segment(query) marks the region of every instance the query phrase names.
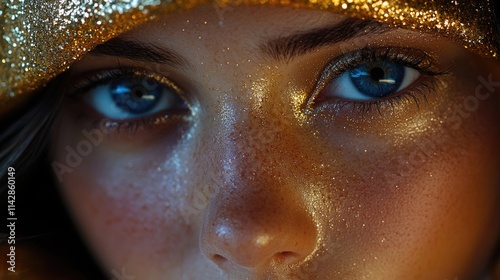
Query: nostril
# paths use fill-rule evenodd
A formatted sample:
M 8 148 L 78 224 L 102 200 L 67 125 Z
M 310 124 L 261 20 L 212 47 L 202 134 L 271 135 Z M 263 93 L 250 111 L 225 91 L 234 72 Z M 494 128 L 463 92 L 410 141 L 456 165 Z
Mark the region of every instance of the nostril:
M 224 270 L 229 270 L 231 267 L 232 266 L 230 260 L 225 257 L 219 254 L 213 254 L 211 258 L 212 262 L 218 266 L 220 268 Z
M 227 259 L 221 255 L 217 254 L 214 254 L 212 257 L 212 261 L 219 265 L 221 265 L 225 263 L 226 261 L 227 263 Z
M 282 264 L 290 264 L 296 262 L 296 261 L 301 259 L 301 258 L 300 254 L 290 251 L 281 251 L 283 252 L 274 253 L 269 260 L 274 262 L 277 264 L 281 263 Z M 215 264 L 221 268 L 227 268 L 230 264 L 231 262 L 225 257 L 219 254 L 212 254 L 211 259 Z
M 281 251 L 283 252 L 276 253 L 274 256 L 274 257 L 276 261 L 286 263 L 290 263 L 300 259 L 300 255 L 296 253 L 289 251 Z

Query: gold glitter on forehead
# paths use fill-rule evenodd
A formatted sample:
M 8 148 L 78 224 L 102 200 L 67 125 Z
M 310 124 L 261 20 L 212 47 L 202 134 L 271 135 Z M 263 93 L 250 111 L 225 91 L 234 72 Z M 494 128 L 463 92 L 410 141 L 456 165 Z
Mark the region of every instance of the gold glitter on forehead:
M 68 69 L 73 62 L 97 45 L 158 16 L 177 9 L 188 9 L 200 4 L 204 4 L 223 7 L 229 5 L 262 5 L 283 6 L 324 10 L 364 19 L 383 22 L 392 26 L 417 30 L 423 32 L 434 32 L 458 42 L 481 55 L 496 58 L 500 41 L 494 27 L 491 0 L 472 1 L 468 0 L 390 0 L 386 1 L 368 0 L 228 0 L 211 1 L 207 0 L 148 0 L 144 1 L 132 0 L 113 1 L 73 0 L 56 1 L 30 0 L 3 0 L 0 7 L 1 28 L 2 32 L 0 44 L 0 116 L 17 106 L 57 75 Z

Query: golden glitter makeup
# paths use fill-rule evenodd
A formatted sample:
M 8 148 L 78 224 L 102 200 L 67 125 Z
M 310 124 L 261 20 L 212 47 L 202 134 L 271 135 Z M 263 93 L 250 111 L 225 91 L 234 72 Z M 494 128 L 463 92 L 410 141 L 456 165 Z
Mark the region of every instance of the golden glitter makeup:
M 499 39 L 493 28 L 493 14 L 490 0 L 475 1 L 443 0 L 413 1 L 393 0 L 389 1 L 365 0 L 222 0 L 215 1 L 201 0 L 176 1 L 172 0 L 70 1 L 33 1 L 11 0 L 0 3 L 0 12 L 2 35 L 0 46 L 0 115 L 4 115 L 28 98 L 33 92 L 42 87 L 50 80 L 67 69 L 74 62 L 97 45 L 156 17 L 167 12 L 178 9 L 188 9 L 200 4 L 212 5 L 216 8 L 240 5 L 254 5 L 261 4 L 325 10 L 354 17 L 382 22 L 392 26 L 439 34 L 456 41 L 479 54 L 497 58 Z

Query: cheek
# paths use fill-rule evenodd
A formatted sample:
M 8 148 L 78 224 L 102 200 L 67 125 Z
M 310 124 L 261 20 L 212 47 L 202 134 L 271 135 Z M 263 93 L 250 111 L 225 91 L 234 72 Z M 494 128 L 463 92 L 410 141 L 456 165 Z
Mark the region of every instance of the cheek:
M 386 177 L 375 177 L 369 187 L 381 189 L 384 193 L 375 193 L 360 199 L 360 213 L 364 215 L 363 226 L 367 226 L 365 238 L 367 247 L 378 260 L 373 264 L 390 263 L 393 271 L 385 268 L 387 275 L 424 275 L 432 278 L 447 275 L 468 275 L 480 269 L 494 244 L 498 230 L 496 218 L 498 214 L 498 188 L 492 179 L 495 174 L 492 170 L 471 167 L 468 163 L 480 160 L 487 155 L 471 154 L 467 156 L 442 155 L 450 160 L 450 163 L 436 162 L 423 162 L 410 173 L 393 177 L 388 182 Z
M 354 273 L 362 273 L 353 278 L 368 276 L 369 271 L 378 277 L 389 278 L 396 276 L 421 275 L 426 279 L 438 279 L 447 275 L 471 275 L 482 268 L 498 237 L 499 191 L 496 170 L 484 159 L 491 155 L 477 150 L 470 150 L 464 153 L 455 151 L 436 153 L 447 161 L 429 158 L 405 169 L 401 169 L 400 162 L 393 165 L 380 163 L 386 168 L 379 170 L 370 169 L 369 177 L 348 176 L 337 181 L 338 185 L 329 190 L 333 199 L 323 203 L 325 209 L 330 208 L 327 217 L 323 222 L 329 245 L 324 245 L 336 252 L 328 261 L 339 264 L 341 268 Z M 412 154 L 399 152 L 392 155 L 407 157 Z M 353 166 L 359 174 L 364 171 L 357 164 Z M 358 269 L 369 266 L 369 270 Z M 478 165 L 471 165 L 474 161 Z
M 81 164 L 75 167 L 71 173 L 64 174 L 62 189 L 68 204 L 90 246 L 109 272 L 113 269 L 119 270 L 124 266 L 131 275 L 150 275 L 153 279 L 155 274 L 175 271 L 179 269 L 182 257 L 193 245 L 193 231 L 182 214 L 188 199 L 186 184 L 189 178 L 186 173 L 187 168 L 184 164 L 180 164 L 182 151 L 174 153 L 171 145 L 153 145 L 136 153 L 113 152 L 104 141 L 103 145 L 95 146 L 91 154 L 83 158 Z M 59 149 L 56 153 L 56 161 L 66 162 L 67 149 Z M 81 139 L 61 139 L 68 144 L 63 146 L 76 147 Z M 79 135 L 76 131 L 68 135 Z
M 322 143 L 326 151 L 322 156 L 322 166 L 337 166 L 323 172 L 323 184 L 328 187 L 317 191 L 324 193 L 328 192 L 331 199 L 324 203 L 329 219 L 322 222 L 328 235 L 329 247 L 334 246 L 334 250 L 341 251 L 341 256 L 330 256 L 329 261 L 343 264 L 344 269 L 359 273 L 358 278 L 377 275 L 382 278 L 393 278 L 398 275 L 402 279 L 410 275 L 419 275 L 426 279 L 438 279 L 452 275 L 461 275 L 465 280 L 475 276 L 487 261 L 499 236 L 500 192 L 500 177 L 498 173 L 500 154 L 497 144 L 500 137 L 498 130 L 498 102 L 483 103 L 482 108 L 463 121 L 462 127 L 455 129 L 448 123 L 402 137 L 338 134 L 334 135 L 336 142 Z M 370 267 L 371 272 L 358 269 L 361 267 Z M 339 167 L 339 160 L 344 163 Z

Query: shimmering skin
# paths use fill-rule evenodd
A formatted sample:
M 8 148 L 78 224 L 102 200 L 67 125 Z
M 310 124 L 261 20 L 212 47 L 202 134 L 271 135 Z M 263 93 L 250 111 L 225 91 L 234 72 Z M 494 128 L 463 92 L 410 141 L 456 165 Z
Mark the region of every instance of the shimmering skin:
M 304 108 L 329 60 L 356 48 L 356 38 L 340 46 L 327 46 L 288 61 L 275 61 L 260 54 L 258 42 L 340 21 L 343 16 L 325 12 L 282 8 L 236 7 L 221 14 L 210 7 L 199 7 L 186 12 L 179 12 L 137 28 L 123 37 L 167 46 L 187 58 L 191 66 L 181 69 L 108 57 L 86 56 L 72 67 L 69 81 L 76 80 L 84 72 L 127 66 L 150 70 L 169 79 L 185 92 L 193 110 L 192 114 L 158 125 L 106 130 L 106 137 L 73 171 L 63 175 L 62 191 L 89 245 L 107 272 L 125 270 L 128 275 L 141 279 L 474 279 L 484 272 L 499 237 L 500 194 L 498 169 L 500 165 L 499 95 L 494 92 L 481 102 L 476 110 L 465 115 L 457 111 L 481 84 L 477 78 L 491 76 L 492 81 L 500 81 L 498 62 L 480 58 L 447 38 L 400 29 L 363 38 L 371 46 L 393 46 L 419 49 L 429 53 L 441 69 L 450 70 L 449 74 L 437 77 L 436 87 L 418 107 L 411 99 L 364 113 L 336 106 L 334 100 L 315 105 L 309 113 Z M 66 146 L 75 148 L 86 138 L 81 130 L 96 129 L 99 117 L 87 111 L 81 102 L 67 101 L 53 143 L 55 161 L 64 163 L 68 154 Z
M 442 35 L 456 40 L 464 46 L 484 55 L 496 57 L 499 45 L 498 33 L 493 30 L 490 0 L 472 1 L 433 0 L 417 1 L 392 0 L 388 1 L 374 0 L 222 0 L 215 1 L 201 0 L 148 0 L 144 1 L 132 0 L 110 1 L 38 1 L 11 0 L 0 3 L 0 12 L 2 36 L 0 43 L 0 116 L 5 114 L 29 98 L 31 94 L 52 78 L 65 70 L 73 63 L 95 46 L 128 30 L 168 12 L 179 9 L 188 9 L 201 4 L 210 4 L 217 10 L 240 5 L 264 5 L 298 7 L 324 10 L 387 23 L 396 26 L 411 29 L 418 29 L 422 32 L 438 32 Z

